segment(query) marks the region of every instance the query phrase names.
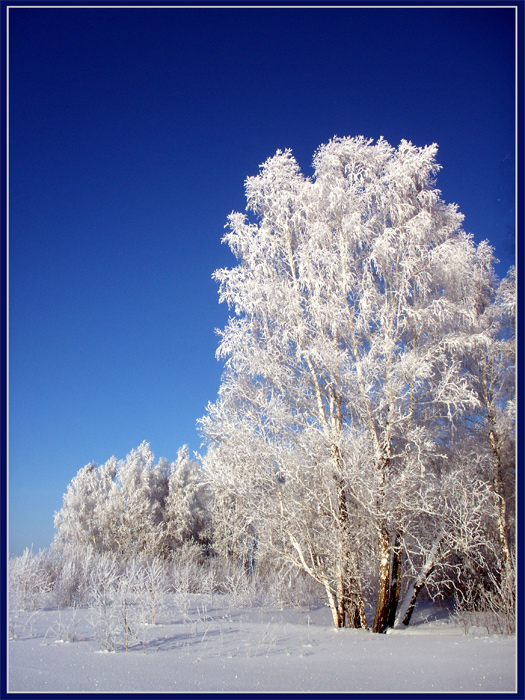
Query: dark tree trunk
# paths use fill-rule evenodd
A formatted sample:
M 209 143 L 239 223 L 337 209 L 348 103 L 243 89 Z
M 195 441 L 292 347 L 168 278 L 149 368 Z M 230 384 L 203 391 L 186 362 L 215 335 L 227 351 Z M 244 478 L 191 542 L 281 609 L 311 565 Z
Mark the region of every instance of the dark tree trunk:
M 399 532 L 396 535 L 392 552 L 391 582 L 390 584 L 389 601 L 387 623 L 387 627 L 393 627 L 395 622 L 396 614 L 399 601 L 401 586 L 402 560 L 402 555 L 401 536 Z
M 402 626 L 408 626 L 416 604 L 418 594 L 432 572 L 438 559 L 438 553 L 443 539 L 443 535 L 439 534 L 434 543 L 418 575 L 409 587 L 405 595 L 402 603 L 398 610 L 394 626 L 397 627 Z
M 339 535 L 341 544 L 340 575 L 338 595 L 339 601 L 341 626 L 347 626 L 351 628 L 368 628 L 364 614 L 364 603 L 361 590 L 361 584 L 356 557 L 352 552 L 350 543 L 351 533 L 350 516 L 345 483 L 343 479 L 336 474 L 335 479 L 337 485 L 338 497 Z M 342 458 L 338 447 L 334 445 L 331 449 L 332 455 L 337 466 L 339 475 L 342 470 Z
M 433 570 L 432 566 L 427 572 L 425 578 L 420 578 L 413 587 L 412 592 L 409 603 L 404 614 L 401 624 L 405 626 L 408 626 L 416 604 L 418 594 L 424 585 L 426 580 Z

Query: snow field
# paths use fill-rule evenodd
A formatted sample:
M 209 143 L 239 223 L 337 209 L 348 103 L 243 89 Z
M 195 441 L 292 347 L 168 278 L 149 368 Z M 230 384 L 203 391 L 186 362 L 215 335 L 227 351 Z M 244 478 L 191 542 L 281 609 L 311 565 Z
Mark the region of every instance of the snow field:
M 19 612 L 12 617 L 8 667 L 9 690 L 24 692 L 377 692 L 488 692 L 509 692 L 515 690 L 516 655 L 515 638 L 472 634 L 467 635 L 440 609 L 423 604 L 415 613 L 413 626 L 381 636 L 363 630 L 333 629 L 328 608 L 280 610 L 270 605 L 247 608 L 235 608 L 227 595 L 188 595 L 184 607 L 175 595 L 167 595 L 156 625 L 146 624 L 132 635 L 127 654 L 121 637 L 112 652 L 103 651 L 88 608 Z

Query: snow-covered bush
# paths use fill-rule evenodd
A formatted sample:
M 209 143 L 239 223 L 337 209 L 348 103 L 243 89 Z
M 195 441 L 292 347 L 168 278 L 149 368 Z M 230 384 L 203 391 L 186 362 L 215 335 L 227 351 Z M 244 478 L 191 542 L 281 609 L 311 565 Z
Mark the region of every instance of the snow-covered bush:
M 169 572 L 168 581 L 170 590 L 178 594 L 183 595 L 199 593 L 211 593 L 214 587 L 215 575 L 213 568 L 205 557 L 202 547 L 191 541 L 185 543 L 179 548 L 173 552 L 169 564 Z
M 36 610 L 44 605 L 46 597 L 53 588 L 55 581 L 55 573 L 51 558 L 45 549 L 35 554 L 27 547 L 20 557 L 11 557 L 8 564 L 9 582 L 9 600 L 11 609 L 28 610 Z
M 157 557 L 152 559 L 138 559 L 136 563 L 138 568 L 137 573 L 141 595 L 140 596 L 140 604 L 141 608 L 144 612 L 145 617 L 150 624 L 156 624 L 158 615 L 162 611 L 164 596 L 169 588 L 169 564 L 165 559 Z
M 54 549 L 52 554 L 56 575 L 54 586 L 49 596 L 49 604 L 53 607 L 61 608 L 73 606 L 82 606 L 88 603 L 91 580 L 91 571 L 94 566 L 99 555 L 93 547 L 83 545 L 79 543 L 73 543 L 64 547 L 60 550 Z
M 281 608 L 308 608 L 318 605 L 324 598 L 323 588 L 314 580 L 295 567 L 285 564 L 281 567 L 267 567 L 266 572 L 257 571 L 257 576 L 266 593 L 267 599 L 274 602 Z
M 147 617 L 149 598 L 145 582 L 144 569 L 138 565 L 136 561 L 128 562 L 125 568 L 118 577 L 113 592 L 113 610 L 116 620 L 116 625 L 120 632 L 120 636 L 123 641 L 125 652 L 129 650 L 130 643 L 137 638 L 139 627 L 144 627 L 147 623 Z
M 57 641 L 70 643 L 84 640 L 84 637 L 81 631 L 85 616 L 81 614 L 78 606 L 74 605 L 65 610 L 59 610 L 57 618 L 47 631 L 45 637 L 53 639 Z
M 514 581 L 507 578 L 504 574 L 504 567 L 501 563 L 489 569 L 481 571 L 468 567 L 464 569 L 454 582 L 454 613 L 453 618 L 463 629 L 465 633 L 482 630 L 488 634 L 510 635 L 516 633 L 515 594 L 515 588 Z
M 89 603 L 90 619 L 92 627 L 101 649 L 108 651 L 114 651 L 119 627 L 113 609 L 113 605 L 119 572 L 116 560 L 109 555 L 97 557 L 95 565 L 90 573 Z

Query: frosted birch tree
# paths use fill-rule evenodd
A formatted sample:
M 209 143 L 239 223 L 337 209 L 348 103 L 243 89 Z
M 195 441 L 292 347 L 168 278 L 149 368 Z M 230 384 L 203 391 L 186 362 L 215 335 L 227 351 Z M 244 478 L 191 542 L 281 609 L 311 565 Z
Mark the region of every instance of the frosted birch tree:
M 515 567 L 513 546 L 514 536 L 513 517 L 515 493 L 515 373 L 516 279 L 514 266 L 500 283 L 495 282 L 492 296 L 488 299 L 480 297 L 475 321 L 468 336 L 460 336 L 455 343 L 461 347 L 466 374 L 478 400 L 476 409 L 465 415 L 464 426 L 467 434 L 477 442 L 479 455 L 483 457 L 483 474 L 491 495 L 492 505 L 491 519 L 493 526 L 496 554 L 500 569 L 499 576 L 504 588 L 513 596 Z
M 166 475 L 154 467 L 154 457 L 148 442 L 144 442 L 129 453 L 125 460 L 120 461 L 117 473 L 117 481 L 110 495 L 109 507 L 116 516 L 115 531 L 119 551 L 126 560 L 140 553 L 147 553 L 153 556 L 159 549 L 159 544 L 163 536 L 162 514 L 163 504 L 159 496 L 166 487 L 159 489 L 159 477 L 166 483 Z
M 55 550 L 62 551 L 69 545 L 78 545 L 86 549 L 90 548 L 99 553 L 116 553 L 126 559 L 142 554 L 151 556 L 166 555 L 166 538 L 164 518 L 165 503 L 168 492 L 168 462 L 161 458 L 156 465 L 149 443 L 144 442 L 129 453 L 124 461 L 113 457 L 101 466 L 91 463 L 82 468 L 72 480 L 64 496 L 61 510 L 55 514 L 54 523 L 57 531 L 54 543 Z
M 395 580 L 410 519 L 406 515 L 406 500 L 419 489 L 438 451 L 435 431 L 480 401 L 463 374 L 460 360 L 445 341 L 471 325 L 480 293 L 490 282 L 485 248 L 479 250 L 461 227 L 463 218 L 455 205 L 444 203 L 434 182 L 437 145 L 418 148 L 404 140 L 396 150 L 383 139 L 375 142 L 361 138 L 336 138 L 319 148 L 314 158 L 314 177 L 305 179 L 290 151 L 280 151 L 262 165 L 259 174 L 246 180 L 247 209 L 254 217 L 232 212 L 224 239 L 239 261 L 234 268 L 215 271 L 221 299 L 236 313 L 222 332 L 217 356 L 227 362 L 218 402 L 209 406 L 201 425 L 209 443 L 206 468 L 217 489 L 235 496 L 266 545 L 289 559 L 325 586 L 335 625 L 366 626 L 360 562 L 368 551 L 375 559 L 375 610 L 372 631 L 384 632 L 395 610 Z
M 189 541 L 204 544 L 209 537 L 208 528 L 207 496 L 206 487 L 202 478 L 201 468 L 198 462 L 190 458 L 188 448 L 185 444 L 179 451 L 176 462 L 171 465 L 169 470 L 167 494 L 165 500 L 163 519 L 169 551 L 181 546 L 184 542 Z
M 78 544 L 86 548 L 91 547 L 97 552 L 114 551 L 114 529 L 108 522 L 108 500 L 117 470 L 117 460 L 113 457 L 100 467 L 93 463 L 88 464 L 79 471 L 68 486 L 63 498 L 63 505 L 60 511 L 54 514 L 54 524 L 57 531 L 54 544 L 56 549 L 61 549 L 72 543 Z
M 516 353 L 515 340 L 516 291 L 515 268 L 512 268 L 499 286 L 493 302 L 484 311 L 479 320 L 480 333 L 475 336 L 471 345 L 471 351 L 466 361 L 481 409 L 479 416 L 478 427 L 490 447 L 491 463 L 490 477 L 493 496 L 496 528 L 504 574 L 510 580 L 513 576 L 514 563 L 510 540 L 510 527 L 507 504 L 514 497 L 515 465 L 514 445 L 515 433 L 515 359 Z

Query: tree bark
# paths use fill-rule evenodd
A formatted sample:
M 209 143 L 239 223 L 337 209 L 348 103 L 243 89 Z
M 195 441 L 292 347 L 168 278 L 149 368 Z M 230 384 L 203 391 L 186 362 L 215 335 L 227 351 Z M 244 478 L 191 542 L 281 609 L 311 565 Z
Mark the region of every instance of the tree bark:
M 401 534 L 397 532 L 392 550 L 392 558 L 391 577 L 389 597 L 389 603 L 387 623 L 388 628 L 394 626 L 401 588 L 402 557 Z
M 513 566 L 507 532 L 507 517 L 506 502 L 502 477 L 500 440 L 496 425 L 496 419 L 489 412 L 489 436 L 493 454 L 493 498 L 499 543 L 503 562 L 503 571 L 507 581 L 511 581 L 513 577 Z
M 344 614 L 345 613 L 341 614 L 340 602 L 332 590 L 328 582 L 325 579 L 324 584 L 328 599 L 328 603 L 333 617 L 334 627 L 339 628 L 344 627 Z
M 390 585 L 390 551 L 389 536 L 386 527 L 386 523 L 382 522 L 379 528 L 378 537 L 378 547 L 379 565 L 378 588 L 375 615 L 372 630 L 375 633 L 385 633 L 388 622 L 389 599 Z
M 386 436 L 377 466 L 377 499 L 376 506 L 377 518 L 378 552 L 379 567 L 376 606 L 372 632 L 379 633 L 385 633 L 388 621 L 389 598 L 390 590 L 390 561 L 391 549 L 386 517 L 384 512 L 385 504 L 385 486 L 387 470 L 390 458 L 390 449 L 389 426 L 387 422 L 386 431 Z
M 402 605 L 399 611 L 399 621 L 394 624 L 395 627 L 404 626 L 408 626 L 416 604 L 418 594 L 424 585 L 426 580 L 432 571 L 433 570 L 433 566 L 431 566 L 424 576 L 419 576 L 413 581 L 408 590 Z
M 403 626 L 408 626 L 415 607 L 418 594 L 434 568 L 438 554 L 439 549 L 443 540 L 443 535 L 440 534 L 434 543 L 419 573 L 410 585 L 399 608 L 395 619 L 394 626 L 396 628 Z
M 353 628 L 367 628 L 366 619 L 364 613 L 364 603 L 362 595 L 360 578 L 358 570 L 358 565 L 355 555 L 351 550 L 350 541 L 350 535 L 351 531 L 347 497 L 345 484 L 343 478 L 335 475 L 338 493 L 338 526 L 340 542 L 340 557 L 338 577 L 338 596 L 340 607 L 340 613 L 343 625 Z M 338 447 L 332 444 L 331 452 L 340 474 L 342 469 L 342 458 Z

